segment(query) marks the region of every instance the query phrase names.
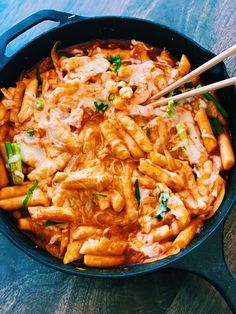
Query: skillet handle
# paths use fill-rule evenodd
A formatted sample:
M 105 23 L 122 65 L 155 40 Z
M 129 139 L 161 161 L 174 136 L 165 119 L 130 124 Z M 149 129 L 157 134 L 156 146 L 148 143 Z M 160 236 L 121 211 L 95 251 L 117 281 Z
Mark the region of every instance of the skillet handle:
M 29 29 L 43 21 L 48 20 L 59 22 L 60 25 L 71 22 L 75 20 L 81 20 L 85 18 L 75 15 L 67 13 L 54 10 L 41 10 L 24 19 L 4 33 L 0 38 L 0 70 L 3 68 L 10 58 L 6 57 L 5 55 L 5 51 L 8 44 L 11 41 Z
M 222 295 L 229 306 L 233 313 L 236 313 L 236 281 L 230 273 L 224 258 L 223 239 L 223 233 L 224 225 L 225 224 L 221 223 L 209 238 L 194 250 L 175 262 L 174 263 L 173 268 L 190 271 L 191 272 L 201 276 L 214 286 Z

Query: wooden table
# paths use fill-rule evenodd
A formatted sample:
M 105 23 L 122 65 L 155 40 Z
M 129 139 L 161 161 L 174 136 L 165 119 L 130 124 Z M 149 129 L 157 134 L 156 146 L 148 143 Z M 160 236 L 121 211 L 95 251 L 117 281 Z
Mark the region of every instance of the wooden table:
M 157 314 L 166 313 L 217 313 L 222 314 L 231 312 L 218 292 L 202 279 L 194 275 L 174 270 L 165 270 L 140 277 L 123 280 L 96 280 L 73 277 L 47 268 L 34 261 L 17 249 L 0 234 L 0 314 L 11 313 L 34 313 L 89 313 L 123 313 Z M 2 0 L 0 4 L 0 34 L 22 19 L 41 9 L 50 8 L 86 16 L 107 15 L 122 15 L 146 18 L 168 26 L 187 35 L 205 47 L 216 53 L 220 52 L 235 43 L 236 33 L 236 18 L 235 1 L 219 0 L 192 1 L 188 0 L 158 0 L 154 1 L 137 0 L 99 0 L 79 0 L 75 1 L 65 0 L 52 1 L 10 0 L 6 1 Z M 233 210 L 227 220 L 225 230 L 225 254 L 228 265 L 232 273 L 236 275 L 235 251 L 236 237 L 236 210 Z M 44 30 L 54 26 L 53 22 L 44 22 L 33 30 L 26 33 L 9 46 L 8 53 L 12 53 L 19 47 Z M 236 58 L 232 58 L 226 62 L 228 71 L 231 76 L 236 74 L 235 65 Z

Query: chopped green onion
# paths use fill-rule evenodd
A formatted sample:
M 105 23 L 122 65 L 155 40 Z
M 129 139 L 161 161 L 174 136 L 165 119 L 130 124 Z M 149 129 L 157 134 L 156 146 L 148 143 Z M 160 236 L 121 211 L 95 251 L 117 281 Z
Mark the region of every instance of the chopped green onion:
M 58 54 L 59 56 L 63 56 L 69 58 L 77 56 L 76 55 L 72 53 L 70 53 L 63 51 L 59 51 Z
M 63 223 L 59 222 L 56 222 L 48 220 L 45 222 L 44 221 L 44 226 L 47 227 L 54 225 L 61 224 Z
M 95 197 L 96 196 L 107 197 L 107 195 L 102 193 L 94 193 L 96 192 L 92 193 Z
M 115 93 L 114 95 L 113 93 L 109 95 L 108 99 L 109 101 L 113 101 L 115 98 Z
M 38 185 L 38 180 L 35 180 L 35 181 L 32 187 L 30 188 L 29 189 L 25 198 L 22 204 L 22 205 L 19 210 L 23 210 L 25 209 L 30 198 L 32 194 Z
M 218 119 L 219 118 L 211 118 L 209 119 L 214 135 L 217 136 L 225 132 L 224 131 L 224 130 Z
M 108 58 L 108 61 L 113 64 L 115 64 L 114 68 L 113 68 L 116 73 L 117 74 L 118 74 L 118 70 L 119 70 L 122 64 L 122 59 L 121 61 L 120 55 L 117 54 L 115 57 L 112 57 Z
M 169 93 L 169 96 L 174 96 L 182 93 L 182 90 L 179 88 L 177 88 L 175 89 Z
M 168 210 L 167 206 L 167 202 L 169 198 L 169 192 L 167 191 L 161 191 L 159 195 L 159 199 L 160 207 L 157 213 L 156 212 L 156 217 L 158 220 L 162 220 L 166 211 Z
M 41 111 L 44 109 L 44 100 L 40 97 L 37 98 L 36 110 Z
M 94 103 L 96 109 L 96 113 L 100 113 L 98 112 L 101 111 L 104 113 L 108 107 L 108 104 L 104 103 L 102 103 L 98 104 L 95 100 Z
M 146 129 L 146 134 L 149 138 L 150 136 L 150 128 L 148 126 Z
M 28 128 L 26 131 L 26 132 L 30 137 L 34 136 L 34 128 L 30 127 L 32 128 Z
M 193 83 L 190 81 L 188 82 L 187 82 L 184 84 L 185 88 L 192 88 L 193 87 Z
M 9 142 L 5 142 L 5 148 L 7 153 L 8 159 L 9 160 L 13 155 L 12 144 Z
M 203 96 L 208 100 L 213 102 L 217 108 L 224 118 L 228 118 L 229 116 L 227 112 L 225 110 L 221 105 L 210 92 L 206 92 L 202 94 L 204 95 Z M 196 87 L 199 88 L 203 87 L 204 86 L 200 84 Z
M 139 184 L 138 179 L 136 179 L 135 184 L 135 195 L 138 202 L 138 205 L 140 205 L 140 198 L 141 200 L 140 195 Z
M 14 184 L 22 184 L 24 180 L 24 175 L 22 171 L 22 165 L 21 152 L 20 143 L 15 143 L 5 142 L 5 147 L 7 154 L 9 167 L 10 169 L 12 179 Z
M 38 88 L 41 87 L 42 83 L 42 82 L 39 69 L 38 65 L 35 66 L 36 72 L 36 76 L 38 83 Z
M 168 109 L 167 113 L 169 117 L 172 117 L 175 113 L 175 102 L 173 100 L 169 100 L 171 101 L 168 101 Z

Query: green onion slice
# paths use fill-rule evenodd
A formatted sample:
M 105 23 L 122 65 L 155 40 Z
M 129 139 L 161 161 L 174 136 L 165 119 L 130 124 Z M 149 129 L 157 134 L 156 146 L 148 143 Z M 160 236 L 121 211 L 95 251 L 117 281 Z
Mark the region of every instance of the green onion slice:
M 36 110 L 41 111 L 44 109 L 44 100 L 40 97 L 37 98 Z
M 24 210 L 26 207 L 30 197 L 38 185 L 39 181 L 38 183 L 38 179 L 37 181 L 36 179 L 32 187 L 30 188 L 29 189 L 25 198 L 22 204 L 22 205 L 19 210 Z
M 26 132 L 30 137 L 34 136 L 34 128 L 30 127 L 32 128 L 28 128 L 26 131 Z
M 99 104 L 95 101 L 94 100 L 94 104 L 96 111 L 96 113 L 99 113 L 99 111 L 103 112 L 103 113 L 107 110 L 108 106 L 109 105 L 105 103 L 101 103 Z
M 219 120 L 217 119 L 219 118 L 211 118 L 209 119 L 214 135 L 217 136 L 225 132 L 224 131 L 224 130 Z
M 175 113 L 175 102 L 173 100 L 169 100 L 171 101 L 168 101 L 168 109 L 167 113 L 169 117 L 172 117 Z
M 9 167 L 10 169 L 11 175 L 14 185 L 21 184 L 24 182 L 24 175 L 22 171 L 22 165 L 21 152 L 20 143 L 15 143 L 5 142 L 5 147 L 7 154 Z
M 115 64 L 114 68 L 113 68 L 116 74 L 118 74 L 118 72 L 122 64 L 122 59 L 121 61 L 120 55 L 117 54 L 115 57 L 112 57 L 108 58 L 108 61 L 113 64 Z
M 95 193 L 91 193 L 95 196 L 107 197 L 107 194 L 99 193 L 93 192 Z
M 136 179 L 135 184 L 135 195 L 138 202 L 138 205 L 140 205 L 140 198 L 141 200 L 140 196 L 140 192 L 138 179 Z
M 160 207 L 157 213 L 156 212 L 156 217 L 158 220 L 162 220 L 164 216 L 164 215 L 168 209 L 167 206 L 167 202 L 169 198 L 169 192 L 167 191 L 161 191 L 159 195 L 159 199 Z

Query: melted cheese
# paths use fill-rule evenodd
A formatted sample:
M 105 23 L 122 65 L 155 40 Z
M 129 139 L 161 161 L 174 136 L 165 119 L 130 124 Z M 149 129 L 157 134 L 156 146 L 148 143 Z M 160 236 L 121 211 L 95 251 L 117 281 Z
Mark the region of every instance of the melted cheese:
M 34 235 L 42 245 L 59 257 L 72 256 L 74 260 L 83 259 L 85 252 L 99 253 L 100 257 L 93 258 L 109 261 L 122 260 L 121 264 L 128 263 L 147 262 L 177 253 L 183 249 L 201 227 L 204 220 L 214 213 L 223 197 L 225 181 L 220 177 L 222 163 L 219 150 L 208 154 L 202 138 L 212 138 L 208 133 L 200 133 L 195 120 L 195 114 L 199 108 L 206 108 L 208 104 L 199 97 L 189 98 L 176 103 L 174 115 L 168 116 L 168 106 L 153 108 L 152 104 L 145 104 L 149 97 L 179 78 L 178 66 L 165 49 L 161 57 L 149 61 L 148 46 L 133 40 L 133 46 L 129 50 L 94 47 L 86 48 L 87 56 L 53 58 L 57 68 L 44 70 L 41 76 L 43 83 L 41 92 L 44 103 L 43 111 L 33 110 L 27 122 L 16 124 L 14 131 L 15 136 L 10 140 L 21 143 L 22 160 L 25 164 L 27 181 L 39 180 L 38 191 L 35 195 L 45 193 L 48 207 L 44 206 L 42 211 L 49 212 L 56 207 L 62 216 L 66 207 L 73 211 L 74 220 L 48 229 L 41 222 L 28 219 L 31 225 L 41 230 Z M 93 234 L 87 232 L 79 245 L 73 238 L 68 242 L 68 234 L 73 234 L 76 229 L 81 227 L 93 229 Z M 117 57 L 118 51 L 122 60 L 121 68 L 115 70 L 116 64 L 108 61 L 108 57 Z M 177 124 L 182 124 L 186 138 L 181 140 L 176 128 Z M 34 69 L 22 80 L 26 82 L 35 76 Z M 164 202 L 161 196 L 163 191 L 168 191 L 168 199 Z M 34 128 L 34 136 L 29 136 L 26 132 L 28 128 Z M 82 50 L 74 48 L 72 52 L 82 54 Z M 15 97 L 15 89 L 11 89 L 11 98 Z M 6 91 L 3 102 L 9 101 Z M 18 160 L 19 155 L 11 160 Z M 189 238 L 183 240 L 183 235 Z

